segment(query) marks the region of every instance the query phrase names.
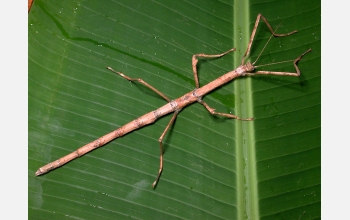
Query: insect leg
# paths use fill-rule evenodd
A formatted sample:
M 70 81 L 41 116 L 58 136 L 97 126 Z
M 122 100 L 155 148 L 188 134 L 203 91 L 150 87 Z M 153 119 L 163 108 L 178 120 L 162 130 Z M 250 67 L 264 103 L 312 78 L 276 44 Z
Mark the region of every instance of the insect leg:
M 211 55 L 200 53 L 202 54 L 197 54 L 193 55 L 192 60 L 192 66 L 194 75 L 194 79 L 196 84 L 196 88 L 199 88 L 199 83 L 197 71 L 196 65 L 198 62 L 198 61 L 197 57 L 208 58 L 217 58 L 222 56 L 232 51 L 235 51 L 235 48 L 233 48 L 225 52 L 220 54 L 215 54 Z
M 163 146 L 162 141 L 166 133 L 174 122 L 178 114 L 178 111 L 175 111 L 173 116 L 165 129 L 159 139 L 160 147 L 160 165 L 157 177 L 155 181 L 153 182 L 152 186 L 154 189 L 159 180 L 160 176 L 162 172 L 163 166 Z
M 298 61 L 307 53 L 311 51 L 311 48 L 309 49 L 297 58 L 294 61 L 294 65 L 296 72 L 297 73 L 287 72 L 283 72 L 267 71 L 258 71 L 254 73 L 248 73 L 244 75 L 250 76 L 259 74 L 270 75 L 277 75 L 294 76 L 300 76 L 300 71 L 297 65 Z
M 213 115 L 217 115 L 233 119 L 236 119 L 246 121 L 250 121 L 255 119 L 252 118 L 241 118 L 237 116 L 232 114 L 222 113 L 216 112 L 215 109 L 211 108 L 208 104 L 201 100 L 200 103 Z
M 247 50 L 244 55 L 242 59 L 242 61 L 241 66 L 242 64 L 243 66 L 245 57 L 249 54 L 252 44 L 260 19 L 261 18 L 265 23 L 273 35 L 273 36 L 280 37 L 284 36 L 288 36 L 297 32 L 297 30 L 295 30 L 291 32 L 284 34 L 275 34 L 271 26 L 268 22 L 266 18 L 263 15 L 259 14 L 258 14 L 254 27 L 252 31 L 252 36 L 251 34 L 250 40 L 248 45 Z
M 130 81 L 137 81 L 144 85 L 145 86 L 149 88 L 156 93 L 166 100 L 168 102 L 172 101 L 165 95 L 158 90 L 154 88 L 154 87 L 150 85 L 140 78 L 131 78 L 120 72 L 115 71 L 115 70 L 110 67 L 105 67 L 109 70 L 115 73 L 116 73 L 126 79 Z

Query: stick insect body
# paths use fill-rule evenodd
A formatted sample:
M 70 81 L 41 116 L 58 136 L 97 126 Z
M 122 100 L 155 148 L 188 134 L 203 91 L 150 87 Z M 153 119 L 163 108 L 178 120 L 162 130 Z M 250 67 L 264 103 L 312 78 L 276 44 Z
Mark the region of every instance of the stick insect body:
M 286 36 L 296 33 L 298 31 L 294 31 L 286 34 L 276 34 L 271 27 L 266 18 L 259 14 L 257 17 L 247 49 L 242 59 L 241 65 L 237 68 L 221 76 L 209 83 L 201 87 L 199 85 L 197 70 L 196 66 L 198 61 L 197 57 L 206 58 L 217 58 L 236 50 L 234 48 L 220 54 L 211 55 L 203 54 L 195 54 L 192 58 L 192 65 L 196 87 L 195 89 L 174 100 L 171 100 L 165 95 L 144 81 L 139 78 L 131 78 L 120 72 L 115 71 L 110 67 L 105 67 L 109 70 L 117 74 L 130 81 L 137 81 L 149 88 L 165 99 L 168 103 L 161 107 L 138 118 L 111 132 L 101 137 L 96 140 L 85 145 L 73 152 L 36 170 L 36 176 L 44 174 L 67 163 L 72 160 L 85 154 L 97 148 L 102 146 L 116 138 L 122 137 L 124 135 L 135 130 L 143 127 L 154 122 L 161 117 L 173 112 L 174 113 L 170 121 L 161 135 L 159 139 L 160 149 L 160 165 L 157 177 L 156 178 L 152 185 L 153 189 L 157 185 L 163 168 L 163 148 L 162 141 L 165 135 L 175 120 L 179 112 L 185 107 L 195 102 L 198 102 L 204 106 L 211 114 L 229 118 L 249 121 L 254 119 L 252 118 L 248 118 L 244 119 L 232 114 L 229 114 L 217 112 L 201 99 L 208 93 L 240 76 L 251 76 L 261 74 L 270 75 L 295 76 L 300 76 L 300 71 L 296 63 L 306 54 L 311 51 L 311 48 L 294 60 L 294 66 L 297 73 L 287 72 L 259 71 L 253 72 L 257 66 L 254 65 L 256 61 L 252 63 L 248 62 L 244 64 L 244 60 L 250 51 L 252 44 L 260 19 L 263 20 L 271 32 L 273 36 L 279 37 Z

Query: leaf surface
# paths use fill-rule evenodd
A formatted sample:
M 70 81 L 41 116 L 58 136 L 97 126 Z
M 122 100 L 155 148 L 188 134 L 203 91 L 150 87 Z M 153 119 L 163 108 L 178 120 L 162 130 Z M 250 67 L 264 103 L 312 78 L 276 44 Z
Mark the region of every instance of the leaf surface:
M 56 2 L 35 0 L 28 17 L 28 113 L 28 144 L 28 206 L 30 219 L 59 219 L 66 217 L 85 219 L 275 219 L 320 219 L 321 188 L 320 143 L 321 127 L 320 2 L 288 1 L 156 1 L 62 1 Z M 35 178 L 34 173 L 38 168 L 63 156 L 142 115 L 158 108 L 166 103 L 161 97 L 142 85 L 128 81 L 106 69 L 107 65 L 131 77 L 141 78 L 173 100 L 195 88 L 191 64 L 192 54 L 218 54 L 236 46 L 237 51 L 218 59 L 200 59 L 198 66 L 200 85 L 204 85 L 238 66 L 245 51 L 258 13 L 264 14 L 274 29 L 278 26 L 277 34 L 298 30 L 297 34 L 281 38 L 272 38 L 255 65 L 260 65 L 286 60 L 294 60 L 308 49 L 313 48 L 299 63 L 301 77 L 273 76 L 259 76 L 239 78 L 205 96 L 204 100 L 219 112 L 230 113 L 245 117 L 255 117 L 253 122 L 232 120 L 212 116 L 201 104 L 195 103 L 182 110 L 164 140 L 164 168 L 159 184 L 154 191 L 151 186 L 159 167 L 159 146 L 158 139 L 171 119 L 171 115 L 165 116 L 151 125 L 135 131 L 42 176 Z M 255 60 L 271 35 L 264 23 L 260 23 L 252 48 L 250 60 Z M 295 71 L 290 62 L 272 66 L 261 66 L 260 70 L 281 71 Z

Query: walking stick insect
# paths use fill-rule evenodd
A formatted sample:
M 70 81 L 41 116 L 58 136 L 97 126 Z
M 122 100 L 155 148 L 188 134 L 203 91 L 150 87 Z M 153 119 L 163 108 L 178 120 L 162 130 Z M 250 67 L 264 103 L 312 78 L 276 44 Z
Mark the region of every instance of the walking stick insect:
M 244 119 L 232 114 L 229 114 L 217 112 L 201 99 L 208 93 L 240 76 L 252 76 L 260 74 L 267 75 L 296 76 L 300 76 L 300 71 L 297 65 L 298 61 L 307 53 L 311 51 L 311 49 L 308 50 L 294 60 L 295 73 L 289 72 L 259 71 L 253 72 L 258 66 L 254 66 L 267 44 L 273 36 L 279 37 L 288 36 L 297 32 L 296 30 L 286 34 L 276 34 L 266 19 L 260 14 L 258 14 L 246 52 L 243 56 L 241 64 L 238 68 L 227 73 L 221 76 L 209 83 L 201 87 L 199 85 L 197 70 L 196 66 L 198 61 L 197 57 L 204 58 L 216 58 L 221 57 L 230 52 L 235 51 L 235 48 L 229 50 L 223 53 L 210 55 L 206 54 L 195 54 L 192 58 L 192 65 L 196 87 L 195 89 L 174 100 L 170 99 L 165 95 L 144 81 L 140 78 L 131 78 L 120 72 L 115 71 L 110 67 L 105 67 L 109 70 L 130 81 L 137 81 L 150 89 L 165 99 L 168 103 L 161 107 L 138 118 L 111 132 L 101 137 L 96 140 L 85 145 L 73 152 L 38 169 L 35 174 L 38 176 L 46 173 L 69 162 L 70 161 L 106 144 L 107 143 L 128 133 L 143 127 L 154 122 L 161 117 L 173 112 L 174 113 L 170 121 L 161 135 L 159 139 L 160 149 L 160 164 L 158 173 L 155 181 L 153 182 L 152 186 L 154 189 L 158 182 L 163 169 L 163 148 L 162 141 L 165 135 L 175 120 L 180 111 L 185 107 L 195 102 L 199 102 L 201 104 L 213 115 L 229 118 L 248 121 L 253 120 L 253 118 L 248 118 Z M 252 44 L 260 19 L 262 19 L 272 34 L 258 57 L 253 63 L 247 62 L 244 64 L 245 59 L 250 52 Z M 285 63 L 289 61 L 281 61 Z

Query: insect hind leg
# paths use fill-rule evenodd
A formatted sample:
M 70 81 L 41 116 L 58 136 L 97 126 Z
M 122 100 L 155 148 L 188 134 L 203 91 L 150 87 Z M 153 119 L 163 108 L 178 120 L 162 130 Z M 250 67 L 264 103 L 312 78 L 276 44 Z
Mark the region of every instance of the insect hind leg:
M 117 74 L 130 81 L 137 81 L 150 89 L 159 95 L 163 98 L 168 102 L 172 101 L 165 95 L 158 90 L 156 89 L 152 86 L 140 78 L 131 78 L 120 72 L 116 71 L 110 67 L 105 67 L 109 70 Z

